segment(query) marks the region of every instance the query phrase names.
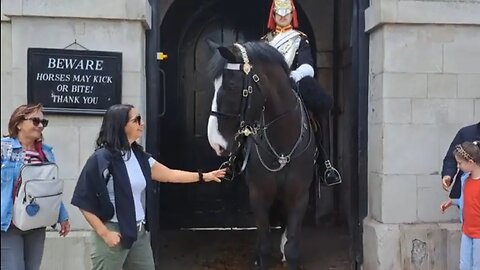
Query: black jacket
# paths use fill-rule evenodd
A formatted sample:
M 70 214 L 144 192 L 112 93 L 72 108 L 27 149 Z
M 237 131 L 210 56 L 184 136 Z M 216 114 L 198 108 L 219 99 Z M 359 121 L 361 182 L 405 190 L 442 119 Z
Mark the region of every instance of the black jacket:
M 307 36 L 302 34 L 301 36 L 301 40 L 294 59 L 292 63 L 291 70 L 295 70 L 296 69 L 303 64 L 307 64 L 313 67 L 315 67 L 312 55 L 312 51 Z
M 453 152 L 456 145 L 460 144 L 466 141 L 470 141 L 471 142 L 476 140 L 480 141 L 480 121 L 479 123 L 461 128 L 457 133 L 450 145 L 450 146 L 443 160 L 442 174 L 442 178 L 447 175 L 453 178 L 457 172 L 457 163 L 454 156 Z M 457 175 L 454 186 L 453 186 L 450 194 L 450 198 L 460 198 L 461 189 L 460 178 L 464 173 L 460 171 Z
M 123 247 L 129 249 L 137 238 L 137 231 L 134 201 L 129 178 L 124 161 L 120 153 L 116 154 L 104 148 L 95 151 L 88 159 L 80 175 L 74 191 L 71 203 L 79 208 L 94 214 L 104 222 L 110 220 L 114 214 L 114 207 L 110 200 L 106 184 L 108 183 L 104 173 L 107 169 L 112 175 L 114 183 L 115 203 L 116 212 L 122 238 L 121 241 Z M 152 192 L 151 169 L 148 161 L 150 155 L 137 147 L 133 147 L 133 152 L 138 160 L 146 181 L 145 211 L 147 226 L 148 230 L 149 219 L 148 210 L 152 204 Z
M 289 68 L 292 70 L 296 69 L 303 64 L 308 64 L 313 67 L 315 67 L 315 66 L 312 54 L 312 50 L 310 46 L 310 43 L 306 34 L 296 29 L 297 32 L 300 33 L 300 38 L 301 38 L 299 46 L 296 51 L 295 54 L 292 64 Z M 270 31 L 260 39 L 267 42 L 269 42 L 276 36 L 276 32 L 274 31 Z

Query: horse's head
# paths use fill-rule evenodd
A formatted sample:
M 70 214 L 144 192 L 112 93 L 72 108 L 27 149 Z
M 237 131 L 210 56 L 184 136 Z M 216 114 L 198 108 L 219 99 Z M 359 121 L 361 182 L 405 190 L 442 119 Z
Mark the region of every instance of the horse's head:
M 237 44 L 227 47 L 217 47 L 220 54 L 219 60 L 214 58 L 211 66 L 213 72 L 215 91 L 212 103 L 211 114 L 208 124 L 208 137 L 211 147 L 216 151 L 217 155 L 228 155 L 235 149 L 237 136 L 254 126 L 260 118 L 262 110 L 269 96 L 269 92 L 277 74 L 281 73 L 283 80 L 288 80 L 288 67 L 285 63 L 281 54 L 269 45 L 263 42 L 248 42 L 242 45 Z

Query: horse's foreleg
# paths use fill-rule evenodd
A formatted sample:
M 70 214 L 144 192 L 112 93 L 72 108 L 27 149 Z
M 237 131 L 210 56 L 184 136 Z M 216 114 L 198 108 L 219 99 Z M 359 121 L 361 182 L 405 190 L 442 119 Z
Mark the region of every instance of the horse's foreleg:
M 269 215 L 269 209 L 271 204 L 263 198 L 258 197 L 254 196 L 254 198 L 250 198 L 251 207 L 255 216 L 257 229 L 257 247 L 256 252 L 255 265 L 256 269 L 268 269 L 268 265 L 269 266 L 272 248 Z
M 288 218 L 286 231 L 286 235 L 287 241 L 285 245 L 285 253 L 289 270 L 299 270 L 300 250 L 300 242 L 302 223 L 303 219 L 308 203 L 308 191 L 302 197 L 295 201 L 290 201 L 288 206 Z

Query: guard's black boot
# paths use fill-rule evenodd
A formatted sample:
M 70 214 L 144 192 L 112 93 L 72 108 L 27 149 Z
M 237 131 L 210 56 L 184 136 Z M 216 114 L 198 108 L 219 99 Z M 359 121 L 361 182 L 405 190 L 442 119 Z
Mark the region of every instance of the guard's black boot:
M 315 169 L 315 179 L 318 179 L 322 185 L 327 186 L 331 186 L 336 185 L 341 183 L 341 178 L 340 174 L 332 165 L 328 155 L 325 150 L 322 143 L 322 131 L 317 121 L 313 121 L 316 123 L 317 128 L 315 131 L 315 140 L 317 148 L 316 164 Z M 314 116 L 315 119 L 318 116 Z

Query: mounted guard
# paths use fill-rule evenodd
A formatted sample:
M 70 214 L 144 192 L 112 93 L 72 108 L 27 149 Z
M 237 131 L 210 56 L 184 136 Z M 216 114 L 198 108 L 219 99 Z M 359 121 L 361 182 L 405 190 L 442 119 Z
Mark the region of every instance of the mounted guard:
M 299 93 L 307 109 L 312 112 L 315 124 L 321 119 L 322 115 L 330 110 L 333 102 L 331 98 L 315 79 L 314 62 L 310 45 L 307 35 L 297 29 L 299 25 L 297 12 L 293 0 L 273 0 L 271 7 L 267 27 L 270 31 L 264 36 L 261 39 L 278 50 L 284 56 L 285 60 L 291 71 L 290 76 L 293 86 Z M 319 125 L 316 125 L 316 142 L 319 152 L 324 160 L 318 163 L 317 170 L 317 175 L 323 174 L 323 183 L 327 185 L 333 185 L 341 182 L 340 175 L 337 170 L 332 167 L 327 154 L 322 146 Z M 319 169 L 323 164 L 324 168 Z M 318 171 L 321 170 L 325 172 Z
M 313 179 L 315 154 L 314 135 L 308 120 L 308 114 L 297 91 L 293 90 L 289 82 L 290 70 L 281 54 L 274 48 L 263 42 L 258 41 L 217 48 L 222 58 L 212 62 L 215 91 L 212 102 L 212 108 L 208 124 L 208 137 L 210 145 L 218 155 L 234 157 L 240 153 L 245 181 L 249 190 L 249 201 L 256 220 L 258 240 L 253 268 L 263 270 L 269 269 L 272 248 L 269 212 L 275 201 L 283 202 L 285 212 L 284 239 L 281 250 L 289 270 L 298 270 L 300 263 L 300 245 L 301 225 L 309 200 L 309 189 Z

